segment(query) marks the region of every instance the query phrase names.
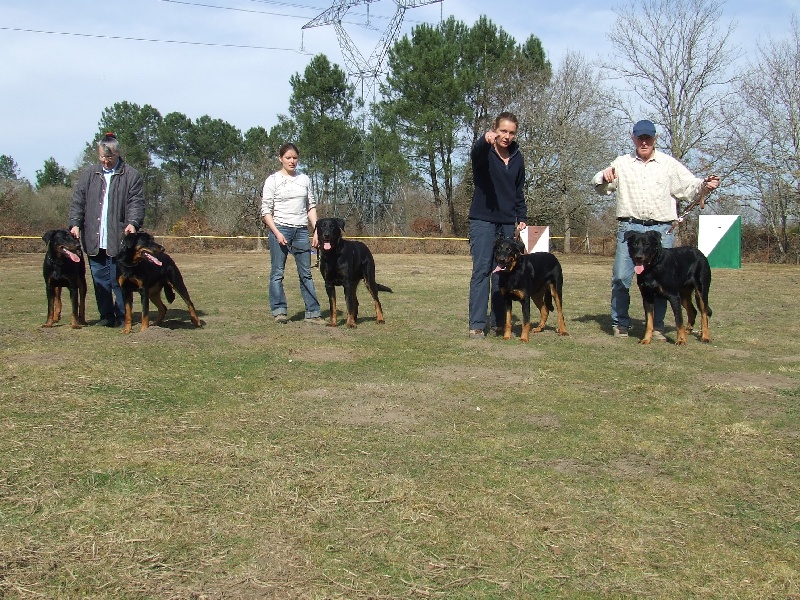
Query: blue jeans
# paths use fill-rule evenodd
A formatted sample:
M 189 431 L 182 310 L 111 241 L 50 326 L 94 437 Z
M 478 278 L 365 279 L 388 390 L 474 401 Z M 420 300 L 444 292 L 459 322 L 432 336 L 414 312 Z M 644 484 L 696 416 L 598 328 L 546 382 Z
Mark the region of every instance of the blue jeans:
M 101 321 L 104 319 L 114 322 L 124 319 L 125 314 L 124 303 L 116 272 L 116 259 L 107 255 L 105 250 L 101 249 L 97 256 L 89 256 L 88 260 L 93 281 L 96 301 Z
M 630 289 L 634 273 L 634 265 L 628 251 L 628 246 L 624 239 L 625 233 L 629 231 L 642 232 L 653 230 L 661 232 L 662 247 L 671 249 L 674 245 L 674 232 L 667 233 L 671 226 L 670 224 L 663 224 L 647 226 L 621 221 L 618 224 L 616 253 L 612 272 L 611 289 L 611 317 L 613 326 L 630 327 L 631 320 L 629 315 L 630 295 Z M 654 311 L 654 328 L 663 331 L 667 304 L 667 299 L 656 297 Z
M 309 233 L 306 227 L 296 228 L 292 227 L 276 226 L 288 243 L 284 246 L 279 243 L 273 233 L 269 232 L 269 242 L 271 262 L 271 267 L 269 285 L 269 295 L 271 311 L 273 316 L 286 315 L 288 308 L 283 283 L 286 260 L 289 252 L 293 253 L 299 279 L 301 295 L 305 304 L 305 318 L 315 318 L 320 316 L 320 307 L 311 273 L 311 265 L 310 261 L 311 249 Z
M 469 220 L 469 238 L 470 248 L 473 264 L 469 295 L 469 330 L 484 330 L 487 323 L 487 309 L 491 291 L 491 303 L 490 326 L 498 326 L 505 323 L 505 303 L 498 291 L 499 283 L 499 274 L 491 274 L 496 265 L 493 252 L 495 240 L 499 236 L 513 238 L 516 228 L 515 224 L 499 224 L 473 219 Z

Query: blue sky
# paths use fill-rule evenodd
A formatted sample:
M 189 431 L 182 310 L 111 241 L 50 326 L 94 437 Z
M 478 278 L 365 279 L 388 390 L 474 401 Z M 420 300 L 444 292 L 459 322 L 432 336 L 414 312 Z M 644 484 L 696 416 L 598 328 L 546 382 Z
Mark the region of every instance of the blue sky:
M 138 0 L 99 3 L 87 0 L 2 0 L 0 12 L 0 153 L 14 157 L 24 177 L 35 182 L 35 173 L 50 156 L 67 169 L 74 169 L 86 143 L 94 136 L 103 109 L 121 101 L 152 105 L 164 115 L 175 110 L 193 119 L 206 115 L 227 121 L 244 132 L 252 126 L 274 126 L 278 114 L 288 113 L 289 77 L 302 72 L 312 56 L 321 53 L 345 67 L 334 27 L 301 28 L 332 4 L 321 0 Z M 534 0 L 446 0 L 406 11 L 400 35 L 407 34 L 419 22 L 435 23 L 452 15 L 470 25 L 483 13 L 521 42 L 532 34 L 540 37 L 552 63 L 556 66 L 567 51 L 576 51 L 590 60 L 610 54 L 606 33 L 614 20 L 613 3 L 581 2 L 557 3 Z M 781 37 L 788 33 L 792 16 L 800 13 L 800 0 L 727 1 L 724 6 L 723 21 L 736 21 L 736 43 L 748 54 L 769 37 Z M 344 27 L 363 56 L 370 55 L 397 7 L 391 0 L 377 1 L 349 9 Z

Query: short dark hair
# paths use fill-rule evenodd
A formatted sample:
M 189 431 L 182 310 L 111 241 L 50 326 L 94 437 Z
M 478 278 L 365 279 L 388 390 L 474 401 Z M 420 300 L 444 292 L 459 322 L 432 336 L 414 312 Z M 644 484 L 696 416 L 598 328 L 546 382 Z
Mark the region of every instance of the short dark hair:
M 282 157 L 288 150 L 293 150 L 297 153 L 299 158 L 300 153 L 299 150 L 295 144 L 290 142 L 288 142 L 281 145 L 279 149 L 279 157 Z

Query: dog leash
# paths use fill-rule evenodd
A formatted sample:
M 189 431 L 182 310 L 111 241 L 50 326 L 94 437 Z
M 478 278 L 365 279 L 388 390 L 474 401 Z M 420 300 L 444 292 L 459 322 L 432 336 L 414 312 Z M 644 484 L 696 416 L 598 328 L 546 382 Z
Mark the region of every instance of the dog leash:
M 711 189 L 705 196 L 700 196 L 691 203 L 686 209 L 671 226 L 667 231 L 667 234 L 672 233 L 675 228 L 680 224 L 685 221 L 688 216 L 700 202 L 710 195 L 715 190 Z M 717 175 L 710 175 L 706 181 L 713 179 L 718 179 Z

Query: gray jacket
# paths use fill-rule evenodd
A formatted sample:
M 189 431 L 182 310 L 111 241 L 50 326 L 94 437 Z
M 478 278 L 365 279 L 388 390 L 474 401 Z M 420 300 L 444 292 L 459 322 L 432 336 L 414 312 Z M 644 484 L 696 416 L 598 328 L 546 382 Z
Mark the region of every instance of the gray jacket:
M 109 256 L 116 256 L 119 252 L 125 227 L 130 224 L 139 229 L 143 224 L 145 209 L 145 202 L 143 194 L 143 179 L 138 171 L 120 159 L 111 178 L 107 219 L 107 246 L 106 251 Z M 95 256 L 99 253 L 100 223 L 105 186 L 105 178 L 102 172 L 102 167 L 99 162 L 83 171 L 75 188 L 69 210 L 69 227 L 78 226 L 81 230 L 81 239 L 83 247 L 88 255 Z

